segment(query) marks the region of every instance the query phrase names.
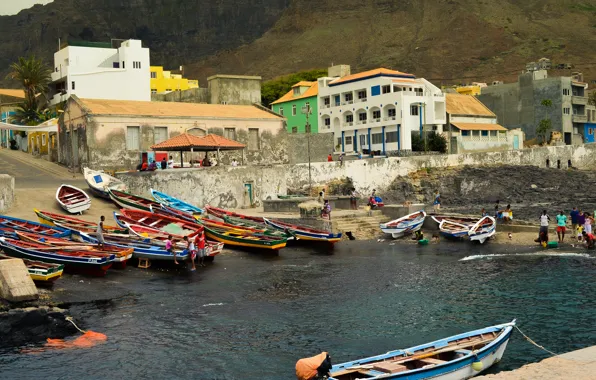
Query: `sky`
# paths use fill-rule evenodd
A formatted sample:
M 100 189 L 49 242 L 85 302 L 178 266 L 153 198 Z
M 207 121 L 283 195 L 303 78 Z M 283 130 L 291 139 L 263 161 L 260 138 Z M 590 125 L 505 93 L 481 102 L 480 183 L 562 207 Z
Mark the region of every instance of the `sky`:
M 54 0 L 0 0 L 0 15 L 10 15 L 17 14 L 20 10 L 29 8 L 36 4 L 47 4 L 52 2 Z

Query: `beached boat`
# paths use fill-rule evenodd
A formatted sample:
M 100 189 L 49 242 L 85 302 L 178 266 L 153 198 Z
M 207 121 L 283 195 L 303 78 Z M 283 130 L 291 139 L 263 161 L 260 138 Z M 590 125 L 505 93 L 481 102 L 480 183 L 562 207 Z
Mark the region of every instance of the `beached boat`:
M 118 190 L 108 189 L 108 193 L 110 197 L 110 199 L 120 207 L 124 209 L 135 209 L 147 211 L 150 211 L 150 207 L 159 208 L 161 203 L 140 196 L 134 195 L 130 193 Z
M 107 189 L 112 189 L 122 191 L 127 191 L 127 187 L 123 182 L 118 179 L 114 177 L 109 175 L 102 171 L 93 170 L 86 167 L 83 169 L 84 178 L 91 192 L 95 195 L 106 199 L 110 199 Z
M 0 227 L 3 228 L 22 231 L 37 233 L 44 235 L 52 236 L 57 237 L 67 237 L 71 235 L 71 231 L 67 229 L 56 226 L 50 226 L 43 224 L 27 220 L 11 217 L 0 215 Z
M 87 233 L 96 233 L 98 224 L 73 217 L 35 209 L 34 210 L 40 222 L 52 226 L 56 226 Z M 103 224 L 104 233 L 114 233 L 127 234 L 128 230 L 125 228 Z
M 448 238 L 453 239 L 460 239 L 467 236 L 470 229 L 471 225 L 467 224 L 463 224 L 453 221 L 449 219 L 443 219 L 439 225 L 439 230 L 442 235 Z
M 332 244 L 339 242 L 341 239 L 342 233 L 334 233 L 322 230 L 319 230 L 303 226 L 283 222 L 276 220 L 270 220 L 266 218 L 263 218 L 266 224 L 282 231 L 286 231 L 295 236 L 299 240 L 303 240 L 325 242 Z
M 288 231 L 282 231 L 266 225 L 250 225 L 241 219 L 240 219 L 238 223 L 231 223 L 224 221 L 216 220 L 197 216 L 196 220 L 200 223 L 206 226 L 218 228 L 251 234 L 259 234 L 288 239 L 294 239 L 294 236 Z M 225 217 L 224 220 L 226 220 L 230 217 Z
M 82 212 L 88 210 L 91 205 L 91 200 L 89 196 L 82 190 L 76 187 L 70 185 L 62 184 L 57 190 L 56 195 L 56 199 L 60 206 L 66 211 L 72 214 L 82 214 Z
M 277 251 L 278 250 L 285 247 L 287 243 L 287 239 L 278 237 L 270 236 L 242 231 L 235 229 L 229 229 L 205 226 L 205 233 L 208 238 L 225 244 L 239 247 L 260 249 L 273 250 Z
M 164 193 L 157 191 L 153 189 L 149 189 L 154 199 L 161 204 L 180 211 L 191 214 L 202 214 L 203 210 L 200 208 L 189 203 L 176 198 Z
M 204 207 L 207 213 L 225 221 L 226 217 L 231 217 L 236 218 L 263 225 L 266 225 L 265 221 L 263 217 L 253 216 L 246 215 L 227 210 L 219 208 L 213 207 L 208 205 Z
M 4 237 L 0 237 L 0 247 L 6 255 L 32 260 L 65 265 L 65 271 L 78 272 L 98 276 L 104 276 L 111 266 L 115 256 L 87 251 L 65 250 L 59 247 L 48 247 L 44 245 L 12 239 Z
M 134 221 L 134 223 L 164 231 L 170 233 L 183 236 L 193 236 L 202 231 L 203 226 L 195 222 L 190 222 L 171 216 L 155 213 L 148 211 L 127 209 L 123 209 L 120 213 L 126 219 Z
M 496 221 L 493 217 L 486 216 L 481 219 L 473 226 L 472 226 L 468 232 L 469 237 L 471 241 L 478 241 L 481 245 L 488 239 L 496 234 Z
M 451 221 L 457 223 L 470 226 L 470 227 L 477 223 L 480 218 L 476 217 L 469 217 L 454 215 L 453 216 L 447 215 L 433 215 L 432 214 L 431 219 L 437 223 L 439 226 L 441 222 L 446 219 Z
M 379 225 L 382 231 L 387 234 L 391 234 L 393 238 L 399 238 L 404 236 L 415 232 L 421 229 L 424 223 L 427 214 L 423 211 L 419 211 L 398 219 Z
M 28 270 L 29 275 L 36 285 L 40 286 L 45 286 L 50 285 L 62 276 L 64 267 L 64 265 L 58 264 L 46 263 L 38 261 L 34 261 L 25 259 L 22 259 Z M 13 259 L 13 257 L 7 256 L 0 253 L 0 259 Z
M 515 320 L 511 322 L 493 326 L 453 336 L 410 348 L 391 351 L 383 354 L 340 364 L 332 366 L 330 380 L 377 379 L 408 379 L 461 380 L 468 379 L 479 374 L 501 360 L 515 326 Z

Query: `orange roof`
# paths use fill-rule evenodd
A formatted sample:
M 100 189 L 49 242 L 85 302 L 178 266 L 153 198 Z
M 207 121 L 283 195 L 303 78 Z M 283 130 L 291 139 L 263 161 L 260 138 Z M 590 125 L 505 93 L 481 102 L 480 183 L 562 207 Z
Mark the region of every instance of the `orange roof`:
M 493 124 L 471 123 L 451 122 L 452 125 L 461 130 L 473 130 L 496 131 L 506 131 L 508 129 L 498 124 Z
M 405 83 L 403 82 L 412 83 L 418 83 L 415 79 L 401 78 L 399 79 L 393 79 L 392 82 L 395 83 Z
M 496 117 L 496 115 L 482 103 L 479 99 L 474 96 L 451 93 L 446 93 L 446 109 L 448 114 L 453 115 L 464 115 L 485 116 Z
M 336 85 L 342 83 L 350 82 L 377 76 L 400 76 L 408 78 L 415 79 L 415 76 L 412 74 L 404 73 L 399 71 L 382 68 L 377 68 L 379 69 L 375 69 L 363 72 L 350 75 L 336 79 L 329 83 L 331 85 Z
M 190 151 L 191 149 L 199 151 L 228 150 L 243 149 L 245 145 L 235 141 L 216 135 L 211 134 L 204 137 L 200 137 L 185 133 L 171 138 L 158 144 L 151 146 L 151 150 L 170 151 L 177 151 L 179 150 Z
M 25 98 L 25 94 L 24 90 L 16 89 L 1 89 L 0 87 L 0 95 L 3 95 L 18 98 Z
M 117 100 L 83 99 L 79 99 L 81 104 L 89 113 L 97 115 L 116 115 L 139 116 L 172 117 L 203 117 L 218 118 L 241 119 L 283 119 L 281 117 L 252 105 L 231 105 L 165 102 L 139 101 Z
M 302 81 L 292 86 L 293 88 L 299 86 L 306 86 L 306 83 L 309 83 L 310 88 L 300 95 L 294 96 L 293 89 L 291 90 L 279 99 L 271 103 L 272 105 L 275 104 L 282 103 L 294 100 L 300 99 L 317 96 L 318 94 L 318 82 L 310 82 Z
M 297 87 L 310 87 L 317 82 L 305 81 L 301 81 L 292 86 L 292 88 Z

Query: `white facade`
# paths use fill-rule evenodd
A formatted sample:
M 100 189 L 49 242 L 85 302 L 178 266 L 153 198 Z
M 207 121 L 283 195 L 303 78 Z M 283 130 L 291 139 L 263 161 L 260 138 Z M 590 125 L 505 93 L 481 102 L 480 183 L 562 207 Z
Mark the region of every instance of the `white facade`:
M 412 75 L 384 69 L 379 69 L 340 78 L 319 78 L 318 104 L 319 108 L 319 133 L 334 133 L 336 150 L 342 152 L 360 152 L 367 154 L 374 152 L 378 155 L 405 150 L 411 150 L 411 131 L 419 132 L 422 125 L 425 132 L 435 131 L 441 134 L 446 120 L 446 109 L 445 96 L 440 89 L 424 79 L 416 78 Z
M 67 46 L 54 54 L 54 70 L 52 77 L 50 105 L 53 105 L 66 100 L 75 93 L 79 98 L 151 101 L 150 84 L 150 60 L 148 48 L 143 48 L 140 40 L 128 40 L 121 43 L 119 48 L 76 46 Z

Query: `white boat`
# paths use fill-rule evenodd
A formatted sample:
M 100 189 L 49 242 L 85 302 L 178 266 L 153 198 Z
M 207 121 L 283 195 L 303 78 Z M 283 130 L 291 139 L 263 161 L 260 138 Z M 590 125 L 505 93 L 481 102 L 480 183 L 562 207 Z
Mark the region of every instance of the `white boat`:
M 415 232 L 421 229 L 426 217 L 426 213 L 423 211 L 419 211 L 414 213 L 410 214 L 398 219 L 380 225 L 381 230 L 385 233 L 391 234 L 393 238 L 399 238 L 404 236 Z
M 89 196 L 82 190 L 76 187 L 70 185 L 62 184 L 58 189 L 56 193 L 56 199 L 60 206 L 66 211 L 72 214 L 82 214 L 82 212 L 89 209 L 91 205 L 91 201 Z
M 496 221 L 493 217 L 485 216 L 476 223 L 468 232 L 469 237 L 471 241 L 478 241 L 481 245 L 488 239 L 496 234 Z
M 449 219 L 444 219 L 440 221 L 439 227 L 440 233 L 444 236 L 448 238 L 455 239 L 460 239 L 467 236 L 469 232 L 472 225 L 464 224 L 453 221 Z
M 102 171 L 93 170 L 85 167 L 84 170 L 84 177 L 87 184 L 92 193 L 97 196 L 107 199 L 110 199 L 107 189 L 112 189 L 122 191 L 127 191 L 127 187 L 123 182 L 118 179 L 114 177 L 109 175 Z
M 329 380 L 376 379 L 406 379 L 461 380 L 468 379 L 479 374 L 501 360 L 515 325 L 515 319 L 511 322 L 461 334 L 410 348 L 391 351 L 384 354 L 335 365 L 331 368 Z

